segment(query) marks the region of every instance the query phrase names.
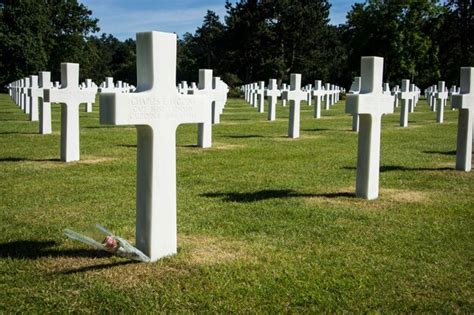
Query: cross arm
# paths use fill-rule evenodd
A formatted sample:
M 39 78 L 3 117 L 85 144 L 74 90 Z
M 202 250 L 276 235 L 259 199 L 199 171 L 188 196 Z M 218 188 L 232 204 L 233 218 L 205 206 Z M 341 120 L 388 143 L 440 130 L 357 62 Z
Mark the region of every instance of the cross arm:
M 346 113 L 353 114 L 388 114 L 394 112 L 392 101 L 393 100 L 391 95 L 375 95 L 371 94 L 348 94 L 346 100 Z

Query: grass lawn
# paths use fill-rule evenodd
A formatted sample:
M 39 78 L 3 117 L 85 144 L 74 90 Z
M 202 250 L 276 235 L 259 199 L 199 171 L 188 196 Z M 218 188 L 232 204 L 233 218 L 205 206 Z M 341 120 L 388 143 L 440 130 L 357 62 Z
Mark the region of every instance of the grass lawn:
M 213 149 L 196 148 L 197 130 L 196 125 L 183 125 L 177 129 L 178 254 L 151 264 L 140 264 L 99 253 L 64 237 L 63 228 L 84 232 L 99 223 L 134 243 L 135 220 L 136 131 L 134 127 L 99 126 L 97 103 L 93 113 L 80 112 L 81 136 L 81 161 L 68 164 L 59 161 L 60 114 L 58 105 L 53 105 L 53 135 L 38 135 L 38 122 L 30 122 L 6 95 L 0 97 L 0 313 L 17 311 L 38 313 L 57 312 L 237 312 L 242 313 L 374 311 L 387 312 L 474 312 L 474 185 L 473 174 L 454 170 L 458 113 L 447 108 L 444 124 L 437 124 L 425 101 L 420 101 L 415 113 L 409 115 L 409 128 L 399 128 L 399 112 L 383 117 L 381 153 L 380 198 L 370 202 L 354 198 L 357 134 L 351 131 L 351 117 L 344 114 L 344 100 L 323 113 L 320 120 L 312 119 L 312 107 L 302 106 L 300 140 L 287 139 L 288 109 L 278 106 L 277 121 L 271 122 L 242 100 L 230 99 L 222 116 L 222 123 L 213 127 Z

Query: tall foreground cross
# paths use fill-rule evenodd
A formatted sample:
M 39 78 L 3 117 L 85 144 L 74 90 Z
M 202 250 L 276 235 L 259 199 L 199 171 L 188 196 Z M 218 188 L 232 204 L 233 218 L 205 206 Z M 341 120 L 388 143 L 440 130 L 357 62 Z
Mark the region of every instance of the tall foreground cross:
M 61 89 L 44 89 L 44 101 L 51 103 L 61 103 L 61 152 L 60 157 L 62 161 L 67 162 L 77 161 L 80 159 L 79 114 L 79 106 L 81 103 L 94 102 L 95 98 L 95 92 L 88 91 L 84 91 L 79 88 L 79 64 L 75 63 L 61 63 Z
M 472 151 L 472 140 L 474 111 L 474 67 L 462 67 L 460 75 L 460 94 L 456 95 L 453 95 L 452 106 L 455 108 L 459 109 L 456 158 L 456 169 L 468 172 L 471 171 Z
M 377 199 L 379 191 L 380 144 L 381 130 L 381 118 L 383 114 L 393 113 L 392 95 L 383 95 L 382 89 L 383 69 L 383 58 L 379 57 L 361 57 L 361 89 L 359 94 L 348 94 L 346 102 L 346 112 L 359 115 L 360 122 L 358 140 L 357 174 L 356 183 L 356 193 L 357 197 L 367 199 Z
M 185 123 L 202 123 L 211 124 L 209 101 L 205 95 L 180 95 L 175 86 L 176 72 L 177 38 L 175 34 L 159 32 L 144 32 L 137 34 L 137 73 L 138 85 L 135 93 L 103 93 L 100 97 L 100 120 L 101 124 L 122 125 L 135 125 L 137 129 L 137 177 L 136 210 L 136 237 L 137 247 L 154 261 L 177 252 L 176 193 L 176 130 L 179 125 Z

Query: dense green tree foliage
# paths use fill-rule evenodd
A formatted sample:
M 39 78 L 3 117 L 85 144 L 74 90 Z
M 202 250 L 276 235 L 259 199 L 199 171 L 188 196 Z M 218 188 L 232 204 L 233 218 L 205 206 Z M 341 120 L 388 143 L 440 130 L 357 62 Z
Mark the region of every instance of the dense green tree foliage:
M 254 81 L 276 78 L 280 81 L 288 81 L 290 73 L 302 73 L 305 84 L 317 79 L 333 82 L 348 87 L 354 76 L 358 75 L 361 55 L 376 55 L 385 57 L 385 81 L 399 85 L 402 78 L 409 78 L 422 87 L 444 78 L 449 85 L 458 83 L 460 66 L 474 66 L 474 5 L 472 0 L 395 0 L 368 0 L 352 5 L 344 25 L 334 26 L 329 24 L 330 0 L 241 0 L 236 2 L 226 1 L 226 17 L 220 18 L 214 11 L 208 11 L 201 26 L 192 34 L 187 32 L 178 42 L 178 80 L 197 81 L 199 68 L 210 68 L 232 86 Z M 97 22 L 88 8 L 74 0 L 0 0 L 3 6 L 0 10 L 0 85 L 42 70 L 52 71 L 54 80 L 59 80 L 59 63 L 64 62 L 77 62 L 81 64 L 81 79 L 91 78 L 99 84 L 106 76 L 136 84 L 135 40 L 121 41 L 111 35 L 103 34 L 99 36 Z

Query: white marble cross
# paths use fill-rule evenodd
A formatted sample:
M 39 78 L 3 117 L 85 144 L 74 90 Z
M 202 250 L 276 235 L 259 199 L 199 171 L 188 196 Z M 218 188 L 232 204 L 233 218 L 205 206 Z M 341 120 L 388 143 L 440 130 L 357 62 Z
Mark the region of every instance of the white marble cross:
M 400 116 L 400 126 L 403 127 L 407 127 L 408 125 L 408 120 L 410 104 L 413 100 L 413 96 L 414 92 L 411 91 L 410 84 L 410 80 L 404 79 L 402 81 L 402 87 L 399 98 L 403 101 L 401 105 Z
M 60 157 L 62 161 L 67 162 L 78 161 L 80 158 L 80 150 L 79 107 L 80 103 L 95 102 L 95 93 L 92 91 L 84 91 L 79 88 L 79 64 L 75 63 L 61 63 L 61 89 L 44 89 L 44 101 L 51 103 L 61 103 L 61 152 Z
M 437 113 L 437 117 L 436 119 L 438 123 L 443 123 L 444 119 L 444 108 L 446 104 L 448 97 L 448 92 L 445 87 L 445 82 L 443 81 L 439 81 L 438 84 L 438 91 L 436 94 L 436 99 L 437 105 L 436 103 L 437 108 L 436 113 Z
M 349 93 L 352 94 L 358 94 L 360 93 L 361 85 L 361 77 L 355 77 L 353 82 L 350 88 Z M 353 114 L 352 117 L 352 131 L 358 132 L 359 130 L 359 117 L 357 114 Z
M 100 98 L 100 120 L 102 124 L 123 125 L 135 125 L 137 129 L 137 192 L 136 237 L 137 247 L 154 261 L 177 252 L 176 191 L 176 130 L 179 125 L 185 123 L 204 123 L 211 124 L 211 118 L 208 98 L 204 95 L 180 95 L 175 87 L 176 74 L 177 34 L 158 32 L 137 33 L 137 71 L 138 85 L 135 93 L 122 94 L 118 93 L 103 93 Z
M 23 99 L 23 110 L 25 114 L 29 115 L 30 113 L 30 100 L 28 96 L 28 91 L 31 85 L 31 81 L 29 77 L 28 77 L 24 79 L 24 85 L 22 89 Z
M 413 113 L 417 103 L 417 91 L 416 93 L 417 88 L 415 84 L 411 83 L 410 86 L 410 91 L 412 94 L 413 99 L 412 100 L 409 104 L 409 109 L 410 113 Z
M 316 99 L 314 110 L 314 118 L 320 119 L 321 115 L 321 106 L 322 100 L 325 94 L 325 92 L 323 88 L 322 87 L 322 81 L 320 80 L 316 80 L 315 82 L 315 86 L 312 92 L 312 95 L 317 98 Z
M 325 102 L 325 110 L 328 110 L 330 108 L 331 102 L 331 85 L 328 83 L 325 84 L 325 90 L 326 92 L 325 97 L 326 95 Z
M 260 113 L 264 113 L 264 109 L 265 91 L 265 85 L 264 81 L 260 81 L 257 86 L 256 91 L 258 102 L 258 112 Z
M 474 113 L 474 67 L 462 67 L 460 75 L 460 93 L 456 95 L 453 95 L 453 107 L 459 109 L 457 140 L 456 161 L 456 169 L 468 172 L 471 171 L 472 155 L 472 141 Z
M 51 76 L 50 72 L 39 72 L 39 96 L 38 100 L 39 114 L 39 134 L 52 134 L 51 113 L 51 103 L 44 101 L 44 89 L 51 89 Z
M 85 112 L 87 112 L 89 113 L 93 111 L 93 103 L 95 103 L 95 95 L 97 94 L 98 88 L 96 84 L 90 79 L 86 79 L 85 83 L 85 87 L 83 89 L 94 93 L 94 102 L 87 102 L 85 108 Z
M 284 92 L 286 100 L 290 101 L 289 120 L 288 133 L 288 137 L 293 138 L 299 138 L 300 132 L 300 111 L 301 101 L 304 101 L 306 98 L 306 92 L 301 90 L 301 74 L 291 74 L 290 79 L 290 89 Z
M 359 94 L 351 94 L 347 95 L 346 106 L 346 113 L 359 114 L 360 126 L 358 145 L 356 192 L 356 196 L 360 198 L 369 199 L 377 199 L 379 191 L 380 146 L 381 128 L 381 121 L 382 115 L 389 113 L 393 113 L 393 104 L 391 95 L 384 95 L 382 91 L 383 67 L 383 58 L 379 57 L 361 57 L 361 89 Z
M 392 94 L 394 97 L 394 109 L 398 107 L 398 103 L 399 99 L 400 89 L 398 85 L 396 85 L 392 90 Z
M 212 122 L 215 118 L 216 110 L 215 99 L 216 101 L 216 95 L 213 89 L 213 70 L 209 69 L 199 69 L 199 76 L 198 89 L 193 92 L 193 95 L 201 95 L 205 97 L 207 101 L 208 108 L 209 122 L 207 121 L 198 122 L 198 146 L 204 148 L 211 147 L 212 143 Z
M 115 86 L 113 81 L 113 77 L 105 77 L 105 80 L 101 85 L 99 89 L 100 94 L 101 93 L 114 92 L 115 90 Z
M 28 89 L 28 93 L 30 109 L 30 121 L 38 121 L 39 117 L 38 108 L 38 101 L 39 91 L 38 80 L 38 76 L 34 75 L 30 75 L 30 86 Z
M 228 88 L 227 84 L 224 83 L 220 78 L 221 77 L 213 77 L 212 82 L 213 92 L 215 95 L 215 102 L 213 115 L 212 119 L 212 123 L 215 124 L 219 124 L 220 122 L 220 116 L 223 112 L 225 104 L 226 104 Z
M 268 89 L 267 89 L 265 94 L 268 100 L 268 120 L 273 122 L 276 118 L 276 110 L 277 98 L 281 96 L 281 92 L 278 88 L 276 79 L 270 79 L 269 82 Z
M 312 106 L 312 90 L 313 88 L 311 84 L 308 84 L 307 87 L 306 91 L 307 95 L 307 99 L 306 100 L 308 106 Z
M 285 91 L 286 93 L 289 89 L 287 84 L 283 83 L 282 86 L 281 90 L 281 94 L 282 106 L 285 107 L 286 107 L 286 104 L 288 100 L 287 101 L 286 96 Z

